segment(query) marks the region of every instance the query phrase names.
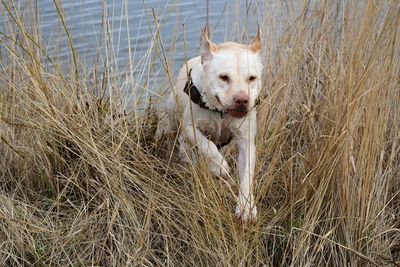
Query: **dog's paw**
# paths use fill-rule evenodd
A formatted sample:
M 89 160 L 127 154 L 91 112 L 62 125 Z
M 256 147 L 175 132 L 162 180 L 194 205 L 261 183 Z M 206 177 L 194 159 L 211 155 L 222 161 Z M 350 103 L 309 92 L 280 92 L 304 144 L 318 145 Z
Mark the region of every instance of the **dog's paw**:
M 236 217 L 244 223 L 250 222 L 251 223 L 255 223 L 257 220 L 257 209 L 255 205 L 250 203 L 249 201 L 240 201 L 239 199 L 235 212 Z
M 222 160 L 222 162 L 209 161 L 208 165 L 210 170 L 213 175 L 218 176 L 224 177 L 228 177 L 230 172 L 230 168 L 226 160 Z

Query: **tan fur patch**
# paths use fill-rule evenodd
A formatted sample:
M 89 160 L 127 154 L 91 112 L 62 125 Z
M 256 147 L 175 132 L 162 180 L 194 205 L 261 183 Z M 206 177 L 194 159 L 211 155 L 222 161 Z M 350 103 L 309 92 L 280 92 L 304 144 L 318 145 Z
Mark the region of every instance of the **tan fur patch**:
M 244 50 L 249 49 L 249 46 L 246 45 L 233 42 L 226 42 L 217 45 L 218 50 Z

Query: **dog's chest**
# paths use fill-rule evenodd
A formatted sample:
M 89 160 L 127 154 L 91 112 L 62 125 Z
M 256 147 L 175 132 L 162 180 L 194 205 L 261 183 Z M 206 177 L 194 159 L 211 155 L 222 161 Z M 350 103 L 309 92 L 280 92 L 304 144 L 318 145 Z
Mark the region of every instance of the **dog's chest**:
M 199 130 L 203 132 L 203 133 L 208 139 L 216 144 L 221 144 L 226 143 L 232 138 L 233 134 L 230 123 L 230 121 L 225 119 L 221 119 L 218 114 L 218 118 L 213 117 L 203 118 L 199 120 L 197 126 Z

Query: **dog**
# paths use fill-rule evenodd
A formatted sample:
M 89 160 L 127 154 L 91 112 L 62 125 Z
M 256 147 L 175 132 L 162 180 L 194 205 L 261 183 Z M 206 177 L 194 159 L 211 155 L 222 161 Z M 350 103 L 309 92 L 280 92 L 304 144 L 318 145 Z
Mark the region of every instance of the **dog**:
M 169 122 L 171 129 L 179 130 L 181 151 L 186 151 L 185 140 L 204 157 L 212 174 L 219 176 L 229 176 L 230 168 L 219 149 L 235 138 L 238 148 L 238 172 L 240 180 L 240 185 L 235 214 L 242 222 L 255 222 L 257 217 L 257 210 L 254 204 L 253 187 L 253 181 L 256 157 L 255 141 L 257 130 L 256 111 L 255 106 L 261 87 L 263 67 L 261 60 L 262 41 L 260 27 L 258 27 L 255 39 L 248 45 L 232 42 L 226 42 L 217 45 L 210 40 L 208 26 L 205 26 L 201 34 L 200 45 L 200 55 L 189 60 L 183 65 L 178 74 L 177 80 L 169 98 L 166 108 L 169 115 Z

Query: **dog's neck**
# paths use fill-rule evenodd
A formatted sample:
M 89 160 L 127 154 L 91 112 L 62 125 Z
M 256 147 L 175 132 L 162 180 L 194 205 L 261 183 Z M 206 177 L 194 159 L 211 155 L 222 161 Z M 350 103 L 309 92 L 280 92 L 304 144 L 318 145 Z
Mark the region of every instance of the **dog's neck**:
M 203 88 L 203 84 L 200 82 L 202 79 L 202 73 L 197 73 L 193 74 L 192 71 L 194 69 L 190 69 L 188 73 L 188 76 L 187 81 L 185 85 L 184 92 L 190 97 L 192 102 L 199 105 L 202 108 L 210 110 L 210 111 L 220 113 L 221 117 L 222 117 L 225 112 L 220 110 L 213 104 L 211 102 L 208 98 L 206 92 Z

